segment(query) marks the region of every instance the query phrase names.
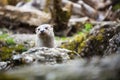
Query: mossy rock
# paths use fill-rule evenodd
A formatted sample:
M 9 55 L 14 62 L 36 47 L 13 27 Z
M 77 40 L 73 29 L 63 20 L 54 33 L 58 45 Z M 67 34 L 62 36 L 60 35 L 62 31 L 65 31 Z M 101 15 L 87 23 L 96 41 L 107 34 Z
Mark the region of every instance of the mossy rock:
M 71 38 L 68 39 L 68 41 L 63 43 L 60 47 L 62 48 L 66 48 L 70 50 L 74 51 L 78 53 L 80 53 L 82 49 L 83 49 L 86 44 L 85 41 L 87 38 L 87 36 L 90 30 L 92 29 L 93 25 L 90 23 L 85 23 L 83 27 L 83 30 L 82 28 L 80 32 L 79 32 Z
M 82 47 L 85 46 L 84 40 L 86 39 L 86 34 L 78 34 L 80 35 L 75 35 L 71 40 L 71 37 L 68 41 L 68 42 L 63 43 L 60 47 L 62 48 L 66 48 L 73 51 L 80 52 Z M 78 47 L 79 47 L 79 48 L 78 49 Z
M 103 25 L 99 25 L 99 28 L 95 29 L 97 27 L 95 27 L 91 30 L 92 32 L 87 35 L 87 32 L 86 34 L 84 33 L 83 35 L 79 34 L 78 35 L 73 37 L 73 39 L 72 39 L 67 42 L 62 44 L 61 47 L 69 49 L 75 51 L 81 55 L 83 57 L 90 57 L 96 55 L 102 56 L 104 55 L 104 51 L 105 51 L 109 43 L 109 41 L 113 36 L 119 32 L 120 28 L 120 24 L 105 24 Z
M 21 52 L 28 50 L 23 46 L 25 45 L 20 44 L 16 44 L 13 38 L 10 38 L 8 34 L 4 33 L 6 34 L 0 34 L 0 44 L 1 42 L 0 47 L 0 58 L 1 60 L 5 60 L 10 59 L 13 54 L 17 54 L 20 53 L 18 54 L 23 53 Z
M 0 47 L 0 56 L 1 60 L 5 60 L 10 59 L 13 54 L 18 54 L 23 53 L 21 52 L 28 50 L 22 45 L 15 45 L 13 46 L 6 46 Z

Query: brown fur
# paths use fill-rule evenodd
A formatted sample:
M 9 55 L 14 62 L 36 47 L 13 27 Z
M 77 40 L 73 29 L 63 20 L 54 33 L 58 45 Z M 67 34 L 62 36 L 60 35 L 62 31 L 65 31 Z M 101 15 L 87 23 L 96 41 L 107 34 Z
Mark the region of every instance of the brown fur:
M 36 47 L 47 47 L 51 48 L 55 47 L 54 35 L 53 28 L 51 25 L 47 24 L 42 24 L 44 25 L 40 25 L 40 26 L 36 28 Z

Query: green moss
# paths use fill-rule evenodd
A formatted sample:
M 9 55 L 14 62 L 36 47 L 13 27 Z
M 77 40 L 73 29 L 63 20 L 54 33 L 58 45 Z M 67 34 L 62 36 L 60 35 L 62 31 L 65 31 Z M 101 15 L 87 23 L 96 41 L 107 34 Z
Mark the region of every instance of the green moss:
M 14 52 L 17 53 L 22 53 L 22 52 L 27 50 L 23 45 L 19 45 L 15 46 L 16 45 L 12 46 L 5 46 L 0 48 L 0 58 L 3 60 L 10 59 Z
M 66 48 L 70 50 L 78 52 L 79 51 L 81 51 L 81 47 L 85 46 L 83 45 L 84 43 L 83 42 L 86 38 L 86 34 L 82 33 L 78 35 L 76 35 L 72 38 L 69 39 L 67 43 L 62 44 L 60 47 L 62 48 Z M 79 48 L 78 49 L 78 47 L 79 47 Z
M 77 32 L 79 33 L 72 38 L 68 40 L 69 41 L 61 45 L 62 48 L 66 48 L 70 50 L 75 51 L 78 53 L 81 53 L 81 50 L 82 52 L 85 47 L 87 48 L 88 47 L 89 48 L 88 44 L 89 45 L 93 43 L 95 44 L 90 46 L 96 47 L 94 46 L 99 47 L 100 44 L 102 44 L 105 37 L 104 38 L 105 34 L 104 36 L 105 30 L 105 28 L 102 28 L 98 31 L 100 32 L 95 34 L 97 35 L 88 35 L 90 30 L 91 30 L 92 26 L 92 24 L 86 23 L 85 26 L 84 30 L 83 28 L 81 32 Z M 87 49 L 86 50 L 87 52 Z
M 83 41 L 80 45 L 77 51 L 79 54 L 82 50 L 86 45 L 85 41 Z
M 15 42 L 13 38 L 9 38 L 9 36 L 6 40 L 6 42 L 8 45 L 12 45 L 16 43 Z
M 80 32 L 79 32 L 77 36 L 75 36 L 67 42 L 61 45 L 61 47 L 69 49 L 73 51 L 75 51 L 81 55 L 81 57 L 90 57 L 96 55 L 103 56 L 105 51 L 107 48 L 109 44 L 109 40 L 114 36 L 116 30 L 111 27 L 111 25 L 102 25 L 104 26 L 100 26 L 97 30 L 96 28 L 93 33 L 89 34 L 88 34 L 90 30 L 89 29 L 88 27 L 86 31 L 86 29 L 84 29 Z M 105 27 L 108 26 L 110 27 Z
M 4 38 L 8 37 L 8 34 L 1 34 L 0 37 L 0 39 L 4 39 Z
M 102 34 L 98 34 L 96 37 L 96 40 L 101 41 L 103 40 L 103 35 Z
M 0 37 L 1 46 L 0 47 L 0 56 L 1 60 L 3 60 L 10 59 L 14 52 L 15 53 L 23 53 L 21 52 L 28 50 L 23 46 L 25 45 L 20 44 L 16 44 L 13 38 L 9 37 L 9 35 L 7 34 L 1 34 Z
M 18 52 L 22 52 L 28 50 L 24 47 L 25 46 L 20 44 L 15 46 L 15 50 Z
M 104 33 L 105 31 L 104 27 L 103 29 L 100 29 L 100 33 Z
M 85 23 L 85 30 L 90 31 L 92 27 L 92 24 L 90 23 Z
M 82 31 L 78 32 L 77 35 L 73 36 L 72 38 L 68 39 L 68 42 L 62 44 L 60 47 L 69 49 L 70 50 L 78 52 L 78 53 L 82 51 L 80 50 L 84 49 L 82 48 L 86 46 L 86 42 L 84 41 L 88 38 L 86 38 L 88 34 L 92 27 L 92 24 L 88 23 L 85 23 L 84 28 L 83 27 Z M 98 37 L 99 40 L 101 37 Z
M 6 42 L 7 45 L 14 45 L 15 43 L 14 39 L 10 37 L 9 36 L 9 35 L 5 33 L 6 34 L 1 34 L 0 37 L 0 41 Z

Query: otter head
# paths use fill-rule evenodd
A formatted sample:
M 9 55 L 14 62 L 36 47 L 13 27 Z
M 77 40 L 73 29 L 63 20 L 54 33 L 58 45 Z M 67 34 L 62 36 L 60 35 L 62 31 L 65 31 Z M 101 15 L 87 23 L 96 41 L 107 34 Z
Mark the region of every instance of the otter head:
M 38 37 L 48 37 L 54 35 L 53 30 L 53 29 L 52 25 L 48 24 L 44 24 L 39 26 L 36 28 L 36 33 Z

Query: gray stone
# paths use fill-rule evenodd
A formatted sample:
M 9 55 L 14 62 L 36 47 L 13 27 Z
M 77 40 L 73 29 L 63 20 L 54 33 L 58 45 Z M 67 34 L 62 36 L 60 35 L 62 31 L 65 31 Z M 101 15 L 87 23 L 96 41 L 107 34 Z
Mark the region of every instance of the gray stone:
M 65 62 L 70 59 L 69 55 L 67 54 L 71 52 L 70 50 L 58 48 L 53 48 L 41 47 L 39 48 L 35 47 L 37 48 L 32 48 L 27 51 L 22 53 L 22 60 L 26 63 L 32 63 L 38 61 L 36 62 L 45 63 L 60 63 Z

